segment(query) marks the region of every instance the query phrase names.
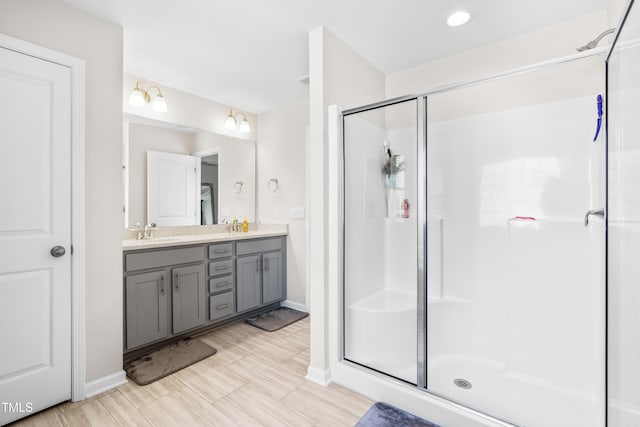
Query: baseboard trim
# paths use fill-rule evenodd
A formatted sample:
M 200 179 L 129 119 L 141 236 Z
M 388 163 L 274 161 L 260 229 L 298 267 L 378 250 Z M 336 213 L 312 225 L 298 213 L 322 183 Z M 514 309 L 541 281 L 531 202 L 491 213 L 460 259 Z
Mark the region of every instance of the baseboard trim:
M 309 366 L 307 372 L 306 379 L 307 379 L 322 386 L 328 386 L 331 382 L 331 371 L 328 369 L 323 371 L 315 367 Z
M 124 384 L 127 382 L 126 378 L 126 374 L 124 370 L 122 370 L 109 375 L 86 383 L 85 386 L 85 398 L 89 398 Z
M 304 304 L 302 304 L 288 300 L 285 300 L 281 302 L 281 306 L 289 308 L 307 313 L 309 312 L 307 308 Z

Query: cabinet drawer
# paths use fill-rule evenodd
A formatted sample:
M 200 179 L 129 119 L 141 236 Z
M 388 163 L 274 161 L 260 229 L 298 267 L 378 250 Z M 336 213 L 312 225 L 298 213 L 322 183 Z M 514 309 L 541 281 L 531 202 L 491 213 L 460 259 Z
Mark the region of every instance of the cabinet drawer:
M 233 261 L 230 259 L 226 260 L 211 262 L 209 264 L 209 276 L 217 276 L 219 275 L 233 273 Z
M 127 254 L 125 257 L 125 271 L 129 272 L 134 271 L 181 264 L 204 261 L 204 246 L 198 246 L 196 247 L 190 247 L 134 253 Z
M 235 313 L 234 304 L 233 291 L 229 291 L 224 293 L 211 296 L 209 300 L 210 304 L 210 310 L 209 319 L 212 320 L 218 319 Z
M 236 255 L 241 255 L 262 252 L 278 250 L 282 248 L 282 238 L 271 238 L 269 239 L 264 239 L 244 241 L 236 243 Z
M 219 277 L 209 279 L 209 293 L 213 293 L 233 289 L 233 275 L 226 275 Z
M 229 257 L 233 256 L 233 243 L 229 242 L 230 243 L 223 243 L 219 244 L 209 245 L 208 250 L 208 255 L 209 259 L 213 259 Z

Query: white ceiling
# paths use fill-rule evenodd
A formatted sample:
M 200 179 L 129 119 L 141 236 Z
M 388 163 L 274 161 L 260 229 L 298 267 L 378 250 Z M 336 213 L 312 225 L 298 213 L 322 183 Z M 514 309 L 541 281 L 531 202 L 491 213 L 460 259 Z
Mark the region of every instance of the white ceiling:
M 69 4 L 122 26 L 124 30 L 124 72 L 250 112 L 261 113 L 306 96 L 308 87 L 297 80 L 308 74 L 308 32 L 322 25 L 332 31 L 383 72 L 387 73 L 413 66 L 441 57 L 586 14 L 606 7 L 606 0 L 245 0 L 63 0 Z M 445 23 L 447 16 L 456 9 L 466 9 L 473 15 L 466 27 L 448 28 Z M 604 29 L 594 28 L 594 37 Z

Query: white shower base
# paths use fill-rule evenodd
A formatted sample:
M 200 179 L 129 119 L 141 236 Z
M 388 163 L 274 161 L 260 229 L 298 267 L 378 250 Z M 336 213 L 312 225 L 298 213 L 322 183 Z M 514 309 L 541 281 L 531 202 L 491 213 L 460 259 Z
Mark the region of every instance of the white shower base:
M 349 306 L 346 314 L 348 326 L 345 353 L 347 359 L 415 384 L 417 377 L 417 303 L 416 294 L 389 289 L 383 289 Z
M 604 403 L 595 393 L 591 394 L 559 384 L 520 374 L 509 370 L 504 363 L 453 354 L 446 354 L 430 358 L 428 363 L 427 378 L 428 388 L 450 399 L 461 402 L 491 414 L 491 408 L 498 407 L 493 415 L 524 425 L 547 426 L 595 426 L 604 424 Z M 453 381 L 457 378 L 463 378 L 471 383 L 472 389 L 460 389 Z M 522 420 L 522 414 L 530 414 L 526 420 Z M 531 411 L 533 404 L 539 410 Z M 499 403 L 495 400 L 499 395 Z

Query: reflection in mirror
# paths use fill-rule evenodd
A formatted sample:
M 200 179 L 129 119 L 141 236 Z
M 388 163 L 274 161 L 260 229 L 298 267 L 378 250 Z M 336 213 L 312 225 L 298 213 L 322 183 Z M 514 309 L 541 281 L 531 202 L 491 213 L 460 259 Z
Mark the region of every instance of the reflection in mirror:
M 125 227 L 130 227 L 137 223 L 159 222 L 149 217 L 147 165 L 148 151 L 200 157 L 201 163 L 201 172 L 197 176 L 194 190 L 199 194 L 194 204 L 197 214 L 192 224 L 212 224 L 233 221 L 234 216 L 241 221 L 245 216 L 249 222 L 255 222 L 255 142 L 134 116 L 125 114 L 125 132 L 123 152 L 124 190 L 125 205 L 123 210 Z M 241 187 L 235 184 L 242 181 Z
M 200 199 L 201 207 L 201 225 L 217 224 L 218 217 L 217 212 L 219 187 L 218 180 L 218 154 L 201 157 L 201 195 Z
M 201 225 L 217 224 L 216 220 L 214 196 L 214 188 L 213 184 L 209 183 L 201 183 L 201 195 L 200 199 L 201 207 Z

